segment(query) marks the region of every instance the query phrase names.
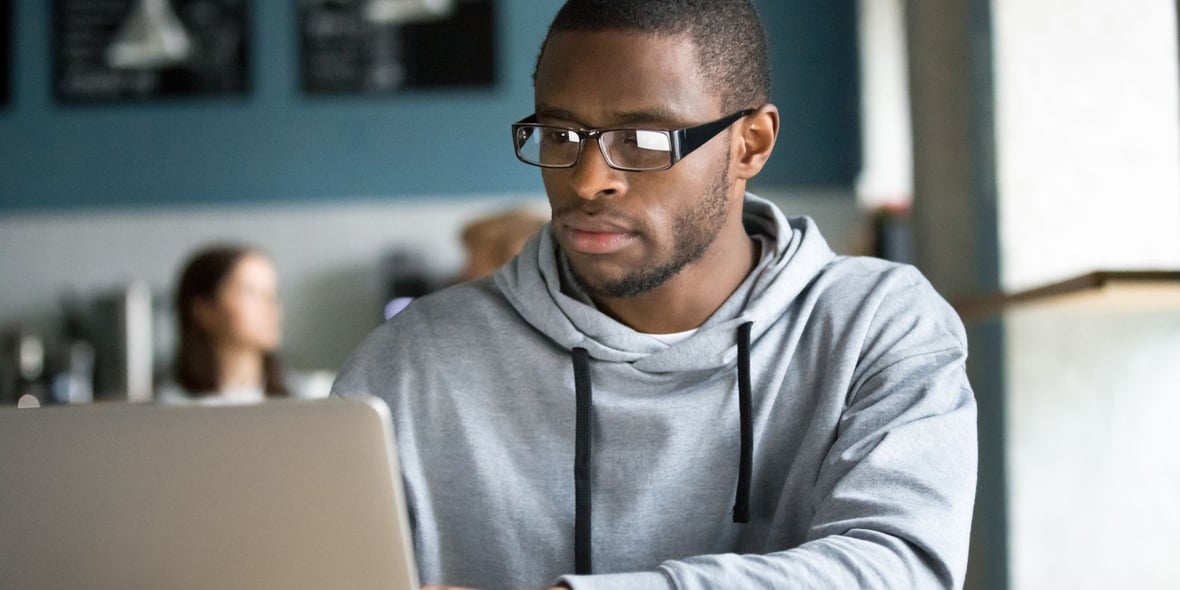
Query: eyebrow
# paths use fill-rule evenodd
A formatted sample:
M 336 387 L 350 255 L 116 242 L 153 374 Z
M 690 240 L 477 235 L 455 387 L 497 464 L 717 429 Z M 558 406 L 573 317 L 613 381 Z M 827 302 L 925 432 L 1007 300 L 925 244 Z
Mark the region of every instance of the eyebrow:
M 675 121 L 679 119 L 667 110 L 658 108 L 650 110 L 622 111 L 610 113 L 607 118 L 612 123 L 601 128 L 607 128 L 625 125 L 645 124 L 664 125 L 669 121 Z M 592 126 L 586 124 L 570 111 L 545 105 L 538 105 L 535 113 L 538 118 L 549 118 L 574 123 L 584 128 L 591 128 Z

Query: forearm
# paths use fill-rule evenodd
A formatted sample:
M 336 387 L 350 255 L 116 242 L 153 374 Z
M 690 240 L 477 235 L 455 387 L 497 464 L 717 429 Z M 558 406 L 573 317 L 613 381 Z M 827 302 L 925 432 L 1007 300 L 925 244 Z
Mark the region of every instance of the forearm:
M 697 556 L 661 564 L 658 571 L 586 576 L 566 576 L 561 579 L 574 590 L 643 589 L 707 590 L 722 587 L 753 587 L 807 589 L 851 588 L 874 589 L 911 588 L 915 589 L 955 587 L 955 582 L 947 575 L 940 575 L 928 565 L 930 560 L 901 539 L 873 531 L 850 531 L 848 535 L 826 537 L 783 552 L 755 555 L 726 554 Z

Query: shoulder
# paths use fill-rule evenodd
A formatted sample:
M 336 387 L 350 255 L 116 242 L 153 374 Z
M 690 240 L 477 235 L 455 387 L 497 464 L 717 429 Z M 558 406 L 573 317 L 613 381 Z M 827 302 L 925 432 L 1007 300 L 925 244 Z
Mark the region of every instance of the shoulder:
M 482 279 L 456 285 L 414 300 L 407 307 L 375 329 L 349 357 L 331 389 L 337 393 L 372 389 L 375 382 L 386 383 L 408 372 L 415 372 L 442 365 L 440 358 L 461 357 L 487 346 L 487 342 L 505 329 L 521 322 L 519 316 L 490 279 Z
M 844 286 L 859 286 L 860 290 L 869 291 L 880 289 L 901 290 L 926 287 L 930 284 L 916 267 L 867 256 L 835 256 L 820 275 L 828 281 L 837 282 Z
M 440 322 L 453 323 L 480 317 L 492 312 L 500 311 L 508 303 L 491 278 L 486 278 L 455 284 L 425 296 L 414 299 L 406 307 L 383 324 L 382 328 L 408 329 L 413 326 L 428 325 L 435 325 Z
M 915 353 L 922 350 L 953 349 L 966 350 L 966 337 L 962 323 L 957 313 L 916 267 L 868 257 L 842 257 L 835 258 L 817 279 L 820 292 L 816 298 L 817 310 L 859 325 L 867 348 L 880 347 L 887 356 L 908 352 Z
M 821 287 L 828 302 L 862 307 L 875 305 L 883 306 L 889 303 L 900 304 L 891 307 L 911 308 L 915 305 L 922 306 L 924 311 L 937 311 L 941 314 L 954 313 L 946 301 L 920 271 L 912 266 L 870 257 L 837 256 L 817 277 L 817 283 Z

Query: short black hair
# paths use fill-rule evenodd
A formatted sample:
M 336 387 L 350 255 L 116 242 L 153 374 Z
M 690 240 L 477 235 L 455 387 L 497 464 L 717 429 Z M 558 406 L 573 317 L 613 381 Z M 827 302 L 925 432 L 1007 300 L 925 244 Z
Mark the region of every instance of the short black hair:
M 559 32 L 631 31 L 661 36 L 686 36 L 696 45 L 698 67 L 705 78 L 714 85 L 725 112 L 761 106 L 770 99 L 771 72 L 765 33 L 756 10 L 749 0 L 568 0 L 558 13 L 550 27 L 537 59 L 538 67 L 549 38 Z

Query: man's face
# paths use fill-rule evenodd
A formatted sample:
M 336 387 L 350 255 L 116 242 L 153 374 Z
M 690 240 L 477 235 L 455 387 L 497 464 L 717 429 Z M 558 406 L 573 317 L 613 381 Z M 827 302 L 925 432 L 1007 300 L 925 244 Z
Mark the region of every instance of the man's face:
M 594 296 L 632 297 L 662 286 L 685 269 L 707 265 L 735 200 L 729 176 L 729 132 L 723 132 L 667 170 L 652 172 L 624 172 L 608 168 L 595 142 L 585 142 L 577 165 L 564 169 L 543 169 L 542 176 L 553 212 L 552 229 L 579 282 Z M 633 127 L 668 129 L 690 127 L 725 116 L 711 85 L 698 73 L 693 45 L 688 39 L 619 32 L 564 32 L 550 37 L 539 65 L 536 80 L 536 110 L 539 123 L 574 128 L 610 128 Z

